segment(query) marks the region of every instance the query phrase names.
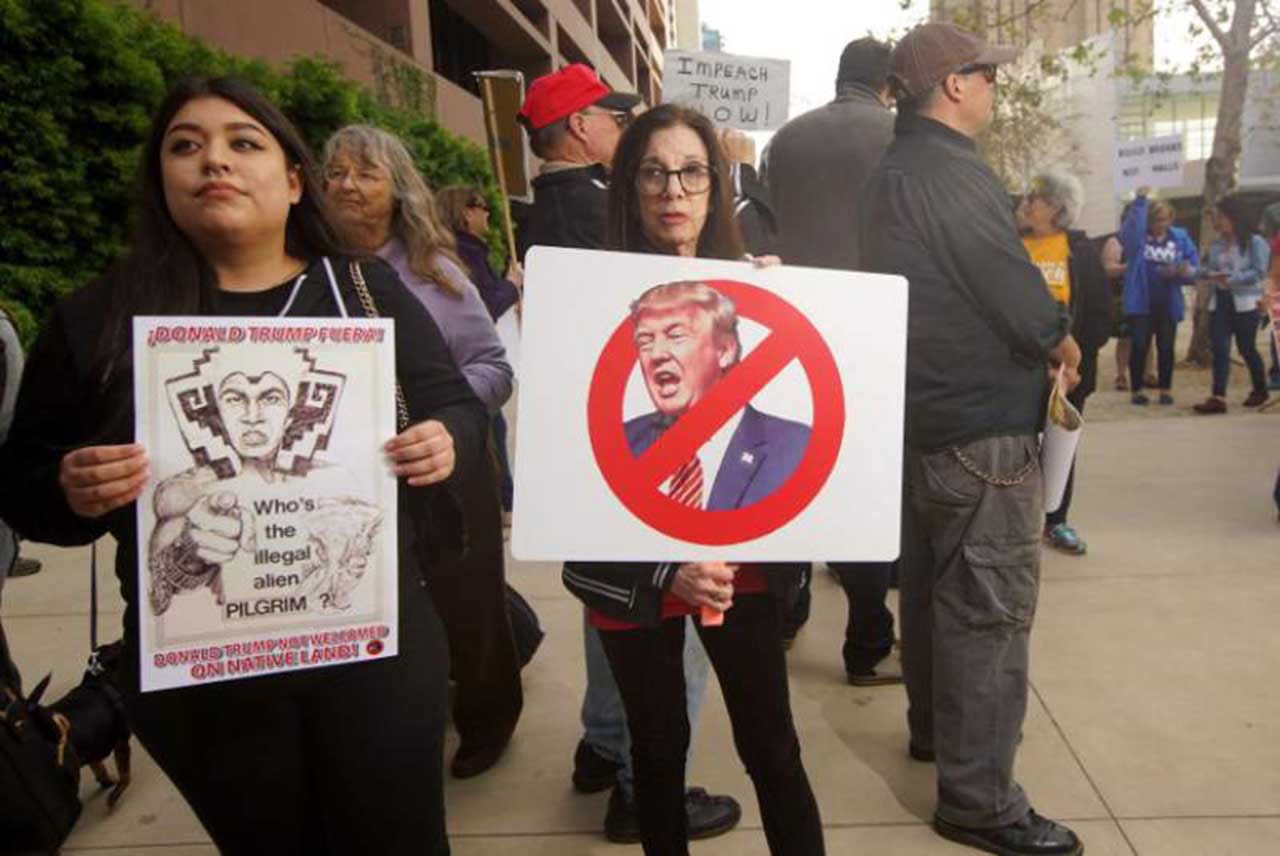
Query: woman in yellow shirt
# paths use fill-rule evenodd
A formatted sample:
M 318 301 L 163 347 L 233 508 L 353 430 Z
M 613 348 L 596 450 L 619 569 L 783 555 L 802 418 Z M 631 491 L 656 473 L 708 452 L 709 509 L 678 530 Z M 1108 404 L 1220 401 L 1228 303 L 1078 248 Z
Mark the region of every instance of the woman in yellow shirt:
M 1083 189 L 1078 179 L 1064 172 L 1049 170 L 1035 176 L 1017 208 L 1017 219 L 1029 257 L 1042 271 L 1047 289 L 1056 300 L 1069 308 L 1072 316 L 1072 334 L 1081 347 L 1080 383 L 1068 397 L 1077 408 L 1083 411 L 1086 399 L 1096 387 L 1098 351 L 1109 337 L 1112 329 L 1111 304 L 1107 279 L 1099 254 L 1093 243 L 1083 232 L 1070 229 L 1084 206 Z M 1061 506 L 1046 516 L 1045 539 L 1053 547 L 1071 555 L 1084 555 L 1087 545 L 1066 521 L 1073 491 L 1074 466 Z

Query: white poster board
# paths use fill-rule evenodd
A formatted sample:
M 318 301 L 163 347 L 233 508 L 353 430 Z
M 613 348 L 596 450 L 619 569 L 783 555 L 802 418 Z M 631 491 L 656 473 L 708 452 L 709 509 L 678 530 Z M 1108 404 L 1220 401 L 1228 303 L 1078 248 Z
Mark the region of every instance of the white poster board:
M 1116 143 L 1114 166 L 1114 184 L 1117 194 L 1123 194 L 1141 187 L 1163 188 L 1180 186 L 1183 182 L 1184 148 L 1183 136 L 1176 134 L 1152 138 L 1124 141 Z
M 535 247 L 527 259 L 512 552 L 524 560 L 782 561 L 894 559 L 899 551 L 907 299 L 905 279 L 786 266 L 760 270 L 747 263 Z M 702 339 L 709 314 L 697 306 L 723 306 L 722 296 L 732 302 L 741 348 L 736 363 L 730 337 Z M 689 508 L 673 496 L 677 474 L 696 452 L 702 470 L 701 508 Z M 702 283 L 713 295 L 679 286 L 631 323 L 630 305 L 654 286 L 682 281 Z M 700 294 L 714 301 L 690 305 Z
M 138 317 L 134 322 L 136 436 L 150 458 L 151 478 L 137 505 L 141 688 L 150 691 L 393 656 L 397 653 L 397 489 L 380 447 L 395 434 L 394 322 L 389 320 L 289 318 Z
M 777 130 L 787 121 L 790 95 L 789 85 L 790 61 L 785 60 L 739 56 L 716 52 L 703 53 L 673 50 L 664 53 L 663 100 L 668 103 L 678 103 L 698 108 L 717 125 L 747 130 Z

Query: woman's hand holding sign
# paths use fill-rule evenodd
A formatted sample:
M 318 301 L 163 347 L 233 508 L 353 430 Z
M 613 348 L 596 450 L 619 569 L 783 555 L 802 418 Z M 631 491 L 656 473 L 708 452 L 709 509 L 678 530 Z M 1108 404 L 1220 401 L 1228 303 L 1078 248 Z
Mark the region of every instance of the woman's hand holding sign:
M 444 481 L 452 474 L 456 461 L 456 456 L 453 438 L 444 425 L 436 420 L 428 420 L 410 427 L 388 442 L 384 448 L 396 476 L 406 478 L 410 486 L 424 486 Z
M 739 565 L 721 562 L 699 562 L 681 564 L 672 581 L 671 592 L 691 605 L 701 607 L 703 626 L 721 623 L 723 612 L 731 608 L 734 588 L 733 581 Z
M 59 481 L 69 506 L 74 513 L 82 517 L 96 518 L 132 502 L 140 496 L 149 476 L 149 465 L 145 451 L 140 444 L 93 446 L 81 448 L 64 455 L 60 464 Z

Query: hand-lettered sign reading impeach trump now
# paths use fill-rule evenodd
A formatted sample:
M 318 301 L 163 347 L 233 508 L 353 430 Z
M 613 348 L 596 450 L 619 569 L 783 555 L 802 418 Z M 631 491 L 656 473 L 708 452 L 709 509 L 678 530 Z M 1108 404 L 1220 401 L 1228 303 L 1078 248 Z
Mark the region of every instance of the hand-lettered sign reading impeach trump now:
M 759 270 L 747 263 L 538 247 L 528 257 L 517 450 L 513 552 L 520 559 L 602 561 L 804 561 L 814 559 L 885 561 L 898 555 L 906 324 L 906 283 L 899 277 L 782 266 Z
M 663 101 L 696 107 L 718 125 L 747 130 L 776 130 L 788 120 L 790 61 L 712 53 L 697 53 L 674 50 L 664 56 Z

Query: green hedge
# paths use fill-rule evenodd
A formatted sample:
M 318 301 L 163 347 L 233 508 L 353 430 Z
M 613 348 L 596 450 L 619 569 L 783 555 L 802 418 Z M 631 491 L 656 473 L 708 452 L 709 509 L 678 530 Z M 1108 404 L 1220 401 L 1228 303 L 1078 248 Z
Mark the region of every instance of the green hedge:
M 151 117 L 171 83 L 189 74 L 240 74 L 254 81 L 285 109 L 317 151 L 329 134 L 346 124 L 365 121 L 401 135 L 433 188 L 463 182 L 483 186 L 496 210 L 498 193 L 485 151 L 418 113 L 400 109 L 344 77 L 338 65 L 324 58 L 298 58 L 282 70 L 219 51 L 130 5 L 109 0 L 0 0 L 0 163 L 10 164 L 0 171 L 0 302 L 12 313 L 28 343 L 57 298 L 103 272 L 125 247 L 139 152 Z M 498 228 L 489 235 L 497 253 L 504 242 Z

